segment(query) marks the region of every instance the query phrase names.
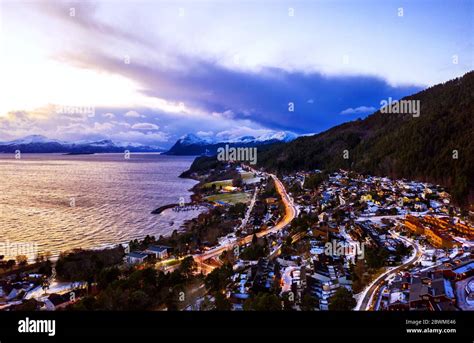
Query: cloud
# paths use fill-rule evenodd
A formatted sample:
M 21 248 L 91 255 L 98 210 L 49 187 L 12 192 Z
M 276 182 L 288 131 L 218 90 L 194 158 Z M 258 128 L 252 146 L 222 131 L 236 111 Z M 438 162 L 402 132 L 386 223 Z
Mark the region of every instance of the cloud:
M 375 107 L 371 106 L 358 106 L 360 107 L 354 108 L 350 107 L 340 112 L 340 114 L 345 115 L 363 114 L 367 114 L 375 112 L 377 110 Z
M 150 103 L 163 102 L 161 107 L 131 101 L 120 108 L 97 108 L 95 119 L 85 115 L 49 114 L 47 119 L 41 118 L 40 112 L 14 115 L 16 123 L 9 123 L 2 133 L 6 136 L 18 135 L 34 131 L 57 137 L 68 138 L 89 136 L 110 138 L 118 136 L 147 141 L 154 139 L 166 140 L 171 145 L 177 137 L 189 132 L 199 132 L 204 135 L 233 138 L 245 135 L 257 136 L 279 130 L 293 131 L 300 134 L 319 132 L 348 120 L 373 112 L 381 100 L 390 97 L 397 99 L 420 90 L 418 86 L 393 86 L 382 78 L 370 75 L 327 75 L 314 69 L 300 68 L 284 69 L 269 64 L 250 69 L 220 64 L 219 56 L 211 54 L 187 55 L 173 44 L 161 49 L 163 45 L 159 38 L 150 43 L 148 39 L 158 38 L 131 27 L 140 23 L 112 21 L 113 15 L 102 17 L 107 11 L 92 3 L 63 3 L 59 5 L 41 5 L 43 9 L 66 28 L 63 32 L 75 35 L 69 50 L 60 49 L 60 53 L 54 52 L 55 60 L 77 69 L 93 70 L 105 75 L 118 76 L 130 82 Z M 123 58 L 132 44 L 136 49 L 129 64 L 124 64 Z M 72 19 L 68 14 L 70 7 L 76 7 L 76 16 Z M 294 111 L 289 111 L 289 102 L 294 103 Z M 361 103 L 366 106 L 353 107 Z M 160 126 L 147 121 L 158 122 Z
M 99 7 L 97 3 L 89 2 L 67 1 L 40 1 L 34 4 L 43 12 L 52 17 L 60 20 L 67 25 L 73 25 L 87 33 L 88 37 L 93 37 L 100 36 L 105 39 L 110 39 L 131 42 L 147 47 L 152 43 L 141 35 L 134 33 L 137 31 L 124 29 L 127 25 L 111 25 L 103 21 L 99 20 L 97 16 Z
M 125 113 L 126 118 L 127 117 L 136 118 L 142 118 L 146 116 L 142 115 L 136 111 L 132 110 Z
M 149 130 L 147 131 L 158 130 L 159 128 L 160 127 L 156 125 L 151 123 L 139 123 L 131 125 L 133 126 L 130 127 L 135 130 Z
M 58 112 L 55 105 L 49 105 L 30 111 L 14 111 L 10 112 L 4 117 L 0 117 L 0 141 L 15 139 L 34 134 L 40 134 L 55 139 L 67 141 L 90 140 L 110 139 L 118 143 L 123 142 L 148 144 L 149 145 L 156 145 L 157 142 L 170 144 L 175 142 L 169 142 L 171 135 L 168 133 L 159 131 L 159 126 L 151 123 L 131 123 L 126 121 L 110 120 L 111 111 L 106 109 L 95 109 L 99 114 L 94 117 L 89 117 L 85 116 L 83 121 L 77 121 L 74 117 L 68 116 Z M 131 121 L 136 120 L 136 117 L 125 117 Z M 123 114 L 124 109 L 114 109 L 122 112 Z
M 229 119 L 234 119 L 235 117 L 235 115 L 233 111 L 231 110 L 226 110 L 222 112 L 213 112 L 212 115 L 216 117 L 219 117 Z
M 149 145 L 157 145 L 157 143 L 169 142 L 170 138 L 168 134 L 163 132 L 152 132 L 130 131 L 121 131 L 113 134 L 109 137 L 115 142 L 138 143 Z M 167 147 L 169 144 L 166 144 Z
M 214 133 L 213 131 L 200 131 L 196 132 L 196 135 L 200 137 L 211 137 L 215 134 Z
M 370 113 L 369 108 L 378 105 L 379 99 L 391 97 L 397 99 L 422 89 L 416 85 L 393 86 L 381 77 L 366 75 L 329 75 L 310 69 L 287 69 L 271 66 L 261 66 L 257 69 L 234 69 L 219 63 L 219 58 L 211 58 L 207 55 L 191 56 L 178 49 L 168 46 L 164 49 L 154 49 L 155 53 L 141 53 L 134 57 L 130 64 L 123 64 L 123 55 L 94 46 L 88 46 L 87 53 L 80 49 L 73 49 L 57 56 L 59 60 L 76 67 L 119 75 L 139 86 L 142 94 L 146 97 L 182 105 L 183 111 L 177 111 L 175 118 L 188 120 L 190 116 L 199 116 L 203 118 L 202 125 L 212 118 L 216 121 L 224 120 L 229 124 L 240 125 L 240 121 L 245 120 L 256 129 L 287 130 L 299 133 L 319 132 L 341 123 L 357 115 Z M 115 27 L 100 20 L 95 6 L 89 5 L 84 8 L 92 13 L 86 18 L 81 18 L 72 24 L 85 31 L 104 38 L 104 42 L 111 38 L 132 44 L 138 33 L 119 26 Z M 156 46 L 162 47 L 164 42 L 159 39 L 148 35 L 147 38 L 155 38 L 152 45 L 147 41 L 138 41 L 147 49 Z M 136 111 L 129 111 L 124 116 L 139 118 L 144 117 Z M 64 8 L 52 10 L 54 15 L 64 17 Z M 353 109 L 352 104 L 362 102 L 367 105 Z M 347 118 L 337 117 L 342 107 Z M 294 111 L 289 111 L 289 102 L 294 103 Z M 203 126 L 197 126 L 193 131 L 207 129 Z
M 378 104 L 381 98 L 389 98 L 398 99 L 421 90 L 419 86 L 392 86 L 381 78 L 365 75 L 328 76 L 317 72 L 288 71 L 279 68 L 265 67 L 257 71 L 231 70 L 211 61 L 181 56 L 177 57 L 185 68 L 179 70 L 167 68 L 157 64 L 136 61 L 125 68 L 120 60 L 98 52 L 88 52 L 88 54 L 76 54 L 67 56 L 69 61 L 85 68 L 96 69 L 121 75 L 140 84 L 146 96 L 184 104 L 191 108 L 199 109 L 213 117 L 235 120 L 251 120 L 257 127 L 262 126 L 268 129 L 293 131 L 299 133 L 318 132 L 348 120 L 337 116 L 343 108 L 349 109 L 352 104 L 362 101 L 368 105 L 347 112 L 348 116 L 359 114 Z M 294 103 L 294 111 L 289 110 L 289 102 Z

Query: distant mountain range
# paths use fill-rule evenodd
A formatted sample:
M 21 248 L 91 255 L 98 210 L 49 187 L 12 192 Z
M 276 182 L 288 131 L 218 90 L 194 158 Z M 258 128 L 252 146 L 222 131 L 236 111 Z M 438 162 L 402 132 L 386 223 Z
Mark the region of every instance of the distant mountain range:
M 136 144 L 122 143 L 115 143 L 110 140 L 89 141 L 67 142 L 59 140 L 51 139 L 41 135 L 31 135 L 20 139 L 4 142 L 0 142 L 0 153 L 13 153 L 18 150 L 24 153 L 57 153 L 80 154 L 105 153 L 120 153 L 126 150 L 133 152 L 161 152 L 165 150 L 159 147 Z
M 251 147 L 269 145 L 279 143 L 284 143 L 289 142 L 297 138 L 297 135 L 291 132 L 280 131 L 275 133 L 266 134 L 258 137 L 250 136 L 242 136 L 237 138 L 220 140 L 215 138 L 201 137 L 194 134 L 188 134 L 180 138 L 165 154 L 170 155 L 215 155 L 218 148 L 227 145 L 231 147 Z

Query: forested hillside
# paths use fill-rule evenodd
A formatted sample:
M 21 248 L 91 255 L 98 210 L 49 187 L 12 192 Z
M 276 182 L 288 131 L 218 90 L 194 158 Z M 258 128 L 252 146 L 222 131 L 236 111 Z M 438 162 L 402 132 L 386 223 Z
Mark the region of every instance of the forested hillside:
M 400 178 L 406 178 L 436 183 L 446 186 L 459 203 L 472 203 L 474 199 L 473 183 L 474 151 L 474 71 L 461 77 L 432 87 L 403 100 L 420 100 L 420 117 L 414 117 L 410 114 L 392 114 L 377 112 L 364 119 L 343 124 L 313 136 L 299 138 L 290 143 L 279 145 L 266 151 L 259 152 L 258 159 L 259 165 L 271 170 L 284 171 L 319 169 L 335 170 L 340 168 L 351 169 L 363 173 Z M 344 159 L 344 150 L 348 150 L 349 159 Z

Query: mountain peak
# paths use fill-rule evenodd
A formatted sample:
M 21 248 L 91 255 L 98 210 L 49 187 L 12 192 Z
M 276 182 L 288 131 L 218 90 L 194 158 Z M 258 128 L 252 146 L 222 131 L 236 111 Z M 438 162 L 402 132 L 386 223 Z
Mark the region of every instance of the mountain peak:
M 25 144 L 44 143 L 62 143 L 61 141 L 53 139 L 50 139 L 45 136 L 37 134 L 33 134 L 35 135 L 29 135 L 22 138 L 10 141 L 9 142 L 5 142 L 5 144 Z
M 213 140 L 210 138 L 206 137 L 204 138 L 192 133 L 189 133 L 179 138 L 178 142 L 179 142 L 183 145 L 192 145 L 196 144 L 199 145 L 212 144 Z
M 215 138 L 207 137 L 203 137 L 193 133 L 189 133 L 181 137 L 167 153 L 171 155 L 198 155 L 206 153 L 215 153 L 217 147 L 225 144 L 229 144 L 235 146 L 248 146 L 265 145 L 280 142 L 288 142 L 298 137 L 294 132 L 280 131 L 278 132 L 270 132 L 257 137 L 250 135 L 239 136 L 234 138 L 224 137 Z
M 270 132 L 257 137 L 250 135 L 239 136 L 234 138 L 225 137 L 215 138 L 207 137 L 203 137 L 193 133 L 189 133 L 181 137 L 178 142 L 183 145 L 204 145 L 208 144 L 231 143 L 251 143 L 264 142 L 275 141 L 288 142 L 295 139 L 299 136 L 293 132 L 285 131 L 279 131 L 275 132 Z
M 299 136 L 298 135 L 292 132 L 288 131 L 279 131 L 260 136 L 257 140 L 260 141 L 269 141 L 273 140 L 285 142 L 289 142 L 297 138 Z

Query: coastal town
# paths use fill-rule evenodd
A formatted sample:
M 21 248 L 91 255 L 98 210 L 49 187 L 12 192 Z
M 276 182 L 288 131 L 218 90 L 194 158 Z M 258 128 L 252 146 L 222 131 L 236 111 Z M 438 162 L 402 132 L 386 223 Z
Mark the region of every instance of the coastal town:
M 0 255 L 0 310 L 68 310 L 72 309 L 141 310 L 291 310 L 314 311 L 342 310 L 385 311 L 408 311 L 412 310 L 443 311 L 474 310 L 474 228 L 471 221 L 472 213 L 453 204 L 450 194 L 441 187 L 433 184 L 365 175 L 343 170 L 331 173 L 319 170 L 275 175 L 242 163 L 220 162 L 205 170 L 189 171 L 187 176 L 200 181 L 193 189 L 194 194 L 190 203 L 184 203 L 181 198 L 171 210 L 178 211 L 204 209 L 199 216 L 185 223 L 182 229 L 164 237 L 150 236 L 111 248 L 99 250 L 74 250 L 62 253 L 56 260 L 47 254 L 37 256 L 33 262 L 21 255 L 9 260 Z

